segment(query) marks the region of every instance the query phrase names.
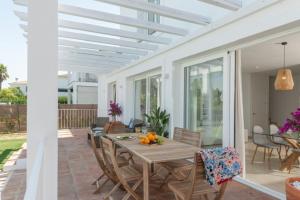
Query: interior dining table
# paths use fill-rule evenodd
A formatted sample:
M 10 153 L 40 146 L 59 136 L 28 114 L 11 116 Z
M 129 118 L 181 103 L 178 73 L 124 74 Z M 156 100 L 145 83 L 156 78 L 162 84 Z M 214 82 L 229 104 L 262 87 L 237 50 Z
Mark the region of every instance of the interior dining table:
M 297 162 L 300 156 L 300 139 L 298 133 L 293 133 L 295 134 L 278 134 L 274 136 L 276 137 L 280 137 L 290 145 L 291 149 L 291 153 L 282 161 L 280 170 L 282 170 L 286 169 L 290 172 L 294 164 Z
M 143 163 L 143 184 L 144 200 L 150 200 L 149 191 L 150 171 L 151 167 L 155 164 L 177 160 L 193 158 L 195 153 L 195 152 L 199 151 L 199 148 L 188 144 L 182 143 L 172 140 L 165 138 L 163 144 L 139 144 L 139 137 L 143 134 L 131 133 L 123 133 L 121 134 L 107 134 L 106 137 L 110 138 L 115 144 L 126 149 L 134 155 L 141 159 Z M 131 136 L 131 139 L 124 140 L 118 139 L 121 136 Z

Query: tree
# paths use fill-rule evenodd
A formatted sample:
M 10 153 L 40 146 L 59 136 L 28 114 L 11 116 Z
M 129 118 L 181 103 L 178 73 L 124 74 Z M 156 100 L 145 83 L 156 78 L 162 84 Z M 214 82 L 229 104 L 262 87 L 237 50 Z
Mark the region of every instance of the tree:
M 2 89 L 2 85 L 3 81 L 7 80 L 9 77 L 7 70 L 7 67 L 5 65 L 1 64 L 0 65 L 0 91 Z
M 26 97 L 19 88 L 5 88 L 7 89 L 2 89 L 0 92 L 0 102 L 6 103 L 17 104 L 26 104 Z

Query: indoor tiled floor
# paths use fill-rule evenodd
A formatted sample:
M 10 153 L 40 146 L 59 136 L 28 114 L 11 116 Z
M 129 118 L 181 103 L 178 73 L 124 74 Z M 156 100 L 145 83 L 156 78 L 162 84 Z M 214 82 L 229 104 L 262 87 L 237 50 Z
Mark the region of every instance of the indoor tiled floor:
M 96 187 L 90 184 L 101 174 L 91 149 L 87 142 L 86 135 L 87 130 L 79 129 L 75 130 L 63 130 L 59 131 L 59 175 L 58 173 L 59 186 L 58 190 L 59 200 L 101 200 L 104 194 L 110 190 L 113 186 L 111 183 L 106 185 L 100 194 L 92 194 Z M 235 182 L 231 182 L 225 193 L 224 199 L 229 200 L 262 200 L 275 199 L 246 186 Z M 2 200 L 19 200 L 23 199 L 25 188 L 25 170 L 14 171 L 2 195 Z M 159 180 L 157 180 L 151 183 L 151 199 L 158 199 L 171 200 L 175 199 L 172 193 L 165 188 L 158 190 Z M 114 199 L 118 200 L 122 198 L 125 192 L 119 191 L 114 195 Z M 142 192 L 140 188 L 140 193 Z
M 281 165 L 278 154 L 274 151 L 272 156 L 270 160 L 271 164 L 271 169 L 269 169 L 268 164 L 267 155 L 264 162 L 263 157 L 264 152 L 263 148 L 259 148 L 255 157 L 254 163 L 252 165 L 251 160 L 255 149 L 255 145 L 250 141 L 246 145 L 246 178 L 254 182 L 258 183 L 279 192 L 285 193 L 285 180 L 290 177 L 299 176 L 300 172 L 299 166 L 296 166 L 292 169 L 290 174 L 286 171 L 280 171 L 279 169 Z M 284 158 L 286 154 L 282 148 L 281 156 Z

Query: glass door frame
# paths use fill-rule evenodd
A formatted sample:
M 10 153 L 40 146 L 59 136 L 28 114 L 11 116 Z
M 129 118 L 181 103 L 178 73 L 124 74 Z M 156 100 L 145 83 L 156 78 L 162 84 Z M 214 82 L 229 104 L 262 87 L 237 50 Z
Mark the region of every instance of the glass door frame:
M 162 74 L 160 70 L 156 70 L 154 71 L 139 75 L 133 78 L 133 90 L 134 100 L 136 96 L 135 85 L 136 81 L 143 80 L 141 79 L 146 79 L 146 114 L 149 114 L 150 110 L 150 80 L 152 77 L 156 77 L 161 76 L 161 78 L 162 78 Z M 135 105 L 133 107 L 133 112 L 135 118 Z M 162 80 L 161 81 L 161 87 L 163 83 L 162 84 Z M 162 100 L 163 99 L 159 100 L 162 101 Z M 161 96 L 160 98 L 162 98 Z M 134 102 L 135 103 L 135 99 Z
M 186 121 L 187 97 L 185 97 L 187 87 L 186 78 L 186 69 L 191 66 L 203 63 L 214 60 L 219 58 L 223 58 L 223 129 L 222 142 L 223 146 L 234 146 L 234 116 L 235 110 L 234 106 L 235 102 L 234 98 L 235 92 L 235 63 L 233 63 L 235 56 L 230 52 L 224 52 L 212 54 L 204 57 L 193 59 L 187 60 L 189 61 L 182 62 L 181 67 L 182 81 L 184 85 L 183 88 L 183 92 L 184 96 L 182 101 L 183 105 L 182 112 L 184 113 L 183 124 L 186 128 Z

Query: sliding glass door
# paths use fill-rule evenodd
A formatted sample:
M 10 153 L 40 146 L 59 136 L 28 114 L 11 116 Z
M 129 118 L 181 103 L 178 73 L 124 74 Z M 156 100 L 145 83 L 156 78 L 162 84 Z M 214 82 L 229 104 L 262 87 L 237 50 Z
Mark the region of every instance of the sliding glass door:
M 134 114 L 136 119 L 140 119 L 143 120 L 146 112 L 146 91 L 147 88 L 146 81 L 147 83 L 146 79 L 141 79 L 136 81 L 135 82 L 135 104 Z
M 134 118 L 144 120 L 145 115 L 146 113 L 150 113 L 153 109 L 160 107 L 161 103 L 161 75 L 148 75 L 141 79 L 135 80 L 134 84 L 135 86 L 135 103 Z
M 202 141 L 203 145 L 208 146 L 215 146 L 222 145 L 223 137 L 223 75 L 224 77 L 223 68 L 223 58 L 216 59 L 186 67 L 185 70 L 185 126 L 193 131 L 197 131 L 201 132 L 202 136 Z

